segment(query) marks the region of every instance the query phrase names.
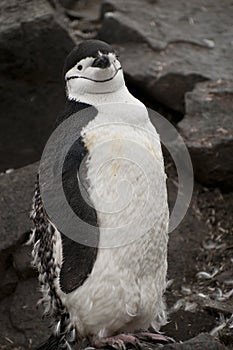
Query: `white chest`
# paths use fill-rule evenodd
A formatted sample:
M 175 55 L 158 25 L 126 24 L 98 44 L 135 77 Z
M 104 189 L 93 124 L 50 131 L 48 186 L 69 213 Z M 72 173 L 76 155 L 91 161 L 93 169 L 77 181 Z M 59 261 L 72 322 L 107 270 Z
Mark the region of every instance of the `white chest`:
M 89 153 L 87 177 L 88 181 L 88 191 L 91 201 L 97 212 L 100 229 L 100 247 L 114 247 L 132 242 L 149 231 L 161 216 L 166 206 L 166 178 L 164 170 L 163 159 L 159 137 L 149 120 L 146 109 L 138 105 L 124 104 L 98 105 L 98 116 L 82 130 L 82 135 Z

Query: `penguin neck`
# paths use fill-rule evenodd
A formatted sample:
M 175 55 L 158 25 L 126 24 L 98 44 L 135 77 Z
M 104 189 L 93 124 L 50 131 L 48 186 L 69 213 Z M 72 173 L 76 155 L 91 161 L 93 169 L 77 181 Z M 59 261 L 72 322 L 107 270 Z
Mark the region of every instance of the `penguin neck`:
M 130 93 L 125 85 L 124 84 L 121 88 L 113 92 L 107 93 L 99 93 L 93 94 L 86 93 L 79 96 L 67 95 L 69 101 L 74 101 L 77 103 L 88 105 L 96 106 L 104 104 L 113 103 L 123 103 L 138 104 L 142 105 L 142 103 L 138 100 Z

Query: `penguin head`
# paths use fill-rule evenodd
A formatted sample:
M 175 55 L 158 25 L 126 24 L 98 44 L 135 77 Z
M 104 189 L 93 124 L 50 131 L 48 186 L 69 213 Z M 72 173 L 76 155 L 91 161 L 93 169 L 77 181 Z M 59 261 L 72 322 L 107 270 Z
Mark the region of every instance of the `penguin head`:
M 79 100 L 82 95 L 89 94 L 107 94 L 118 90 L 125 84 L 121 65 L 113 48 L 107 43 L 97 40 L 88 40 L 81 43 L 70 52 L 66 59 L 64 67 L 64 74 L 66 85 L 67 94 L 68 98 Z

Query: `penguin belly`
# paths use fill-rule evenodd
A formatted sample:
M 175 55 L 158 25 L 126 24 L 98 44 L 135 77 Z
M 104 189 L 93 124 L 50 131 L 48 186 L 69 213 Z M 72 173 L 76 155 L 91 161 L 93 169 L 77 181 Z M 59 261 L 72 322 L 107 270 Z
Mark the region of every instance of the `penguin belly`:
M 113 335 L 118 332 L 130 332 L 142 329 L 146 330 L 151 324 L 158 330 L 160 326 L 166 323 L 166 314 L 163 294 L 166 287 L 168 224 L 169 217 L 167 202 L 166 179 L 160 142 L 158 134 L 150 123 L 146 116 L 140 125 L 132 123 L 105 123 L 98 117 L 83 129 L 82 136 L 88 151 L 88 157 L 86 161 L 86 177 L 84 181 L 91 202 L 97 213 L 100 236 L 97 257 L 90 275 L 80 287 L 62 298 L 69 312 L 72 322 L 82 336 L 95 335 L 102 337 Z

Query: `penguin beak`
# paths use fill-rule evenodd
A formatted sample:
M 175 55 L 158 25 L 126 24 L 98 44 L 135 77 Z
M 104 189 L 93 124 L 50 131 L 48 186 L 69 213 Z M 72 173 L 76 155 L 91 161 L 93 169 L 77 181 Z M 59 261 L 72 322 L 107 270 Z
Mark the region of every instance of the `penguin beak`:
M 92 67 L 95 67 L 104 69 L 110 67 L 111 64 L 108 56 L 104 55 L 100 55 L 102 56 L 97 57 L 92 64 Z

